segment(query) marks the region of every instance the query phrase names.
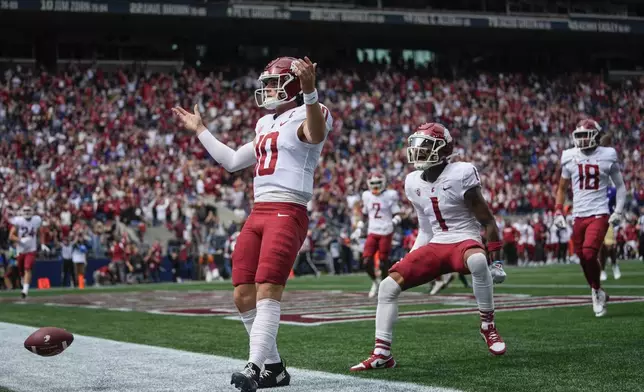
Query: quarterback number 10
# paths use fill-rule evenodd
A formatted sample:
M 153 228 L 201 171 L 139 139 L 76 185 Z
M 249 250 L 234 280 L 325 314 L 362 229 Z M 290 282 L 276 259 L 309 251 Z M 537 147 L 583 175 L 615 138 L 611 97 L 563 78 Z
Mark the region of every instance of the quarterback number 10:
M 260 136 L 255 146 L 255 154 L 257 159 L 257 163 L 255 167 L 255 173 L 257 176 L 272 175 L 275 171 L 277 158 L 278 156 L 277 144 L 278 132 L 273 132 Z
M 579 184 L 579 190 L 595 190 L 599 189 L 599 166 L 592 164 L 578 164 Z

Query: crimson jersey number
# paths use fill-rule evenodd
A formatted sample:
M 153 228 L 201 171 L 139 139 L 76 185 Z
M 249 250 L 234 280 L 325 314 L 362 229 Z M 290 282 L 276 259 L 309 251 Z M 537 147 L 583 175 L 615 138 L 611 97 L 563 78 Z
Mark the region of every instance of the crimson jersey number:
M 31 227 L 21 227 L 20 230 L 20 237 L 23 238 L 27 236 L 32 236 L 32 238 L 35 234 L 35 228 Z
M 373 203 L 372 204 L 372 209 L 376 210 L 375 211 L 374 218 L 379 219 L 383 218 L 382 217 L 379 213 L 381 209 L 381 204 L 376 202 L 375 202 Z
M 255 175 L 260 176 L 269 175 L 274 174 L 278 157 L 277 140 L 279 133 L 277 132 L 272 132 L 260 136 L 258 141 L 255 146 L 255 153 L 257 160 L 255 168 Z
M 594 164 L 578 164 L 579 184 L 579 190 L 595 190 L 599 189 L 599 177 L 600 175 L 599 166 Z
M 445 221 L 439 208 L 439 201 L 437 197 L 431 197 L 430 199 L 432 203 L 433 210 L 436 218 L 443 232 L 444 231 L 448 231 L 448 228 Z

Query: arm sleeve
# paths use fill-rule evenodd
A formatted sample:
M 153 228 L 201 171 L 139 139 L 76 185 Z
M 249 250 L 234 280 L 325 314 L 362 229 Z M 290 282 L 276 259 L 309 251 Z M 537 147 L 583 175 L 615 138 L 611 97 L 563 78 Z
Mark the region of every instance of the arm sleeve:
M 469 165 L 465 169 L 463 173 L 461 186 L 462 186 L 462 196 L 470 189 L 474 188 L 481 185 L 479 175 L 477 169 L 473 165 Z
M 411 250 L 412 252 L 416 249 L 429 243 L 433 236 L 433 233 L 430 222 L 429 217 L 423 210 L 414 204 L 414 206 L 418 219 L 419 224 L 419 228 L 418 235 Z
M 422 206 L 414 202 L 413 195 L 413 188 L 410 177 L 408 175 L 405 181 L 405 192 L 407 199 L 411 201 L 416 213 L 418 220 L 418 234 L 411 250 L 412 251 L 429 243 L 433 236 L 433 232 L 431 227 L 431 223 L 428 215 L 426 215 Z
M 572 174 L 569 172 L 568 165 L 567 166 L 568 160 L 564 151 L 561 157 L 561 177 L 565 179 L 570 179 Z
M 392 205 L 391 207 L 392 215 L 396 215 L 401 213 L 401 209 L 400 206 L 398 193 L 392 190 L 391 195 L 392 193 L 391 199 Z
M 219 163 L 223 166 L 226 171 L 233 172 L 240 170 L 255 164 L 256 160 L 254 150 L 254 146 L 252 142 L 245 144 L 236 151 L 232 149 L 218 140 L 208 131 L 205 131 L 200 133 L 198 137 L 200 141 L 204 146 L 210 155 Z
M 362 204 L 362 208 L 361 210 L 363 215 L 368 215 L 367 200 L 366 192 L 365 194 L 364 192 L 361 197 Z
M 616 200 L 615 213 L 623 213 L 625 203 L 626 195 L 626 187 L 618 164 L 615 162 L 611 167 L 610 176 L 616 188 Z

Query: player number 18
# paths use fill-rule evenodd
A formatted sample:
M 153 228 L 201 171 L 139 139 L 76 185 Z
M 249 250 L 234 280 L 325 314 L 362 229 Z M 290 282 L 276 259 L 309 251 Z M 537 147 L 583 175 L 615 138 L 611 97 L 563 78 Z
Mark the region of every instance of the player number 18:
M 594 164 L 578 164 L 579 186 L 579 190 L 595 190 L 599 189 L 599 166 Z

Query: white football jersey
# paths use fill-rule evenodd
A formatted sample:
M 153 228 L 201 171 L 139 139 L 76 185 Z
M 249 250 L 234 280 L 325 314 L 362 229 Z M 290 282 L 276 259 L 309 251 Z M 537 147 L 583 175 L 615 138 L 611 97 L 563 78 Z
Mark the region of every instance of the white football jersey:
M 365 191 L 362 195 L 363 214 L 368 215 L 368 234 L 387 235 L 391 234 L 394 229 L 393 221 L 393 216 L 400 213 L 399 199 L 398 194 L 395 190 L 388 189 L 378 195 L 374 195 L 371 191 Z
M 29 220 L 21 216 L 16 216 L 10 219 L 10 224 L 16 227 L 17 233 L 19 240 L 17 243 L 16 247 L 18 254 L 34 252 L 37 251 L 37 237 L 39 228 L 42 224 L 41 216 L 35 215 Z
M 596 215 L 609 214 L 609 210 L 607 194 L 607 189 L 610 185 L 610 177 L 618 173 L 620 169 L 617 160 L 617 154 L 614 148 L 600 146 L 590 154 L 586 155 L 577 148 L 568 149 L 563 151 L 561 161 L 562 178 L 571 179 L 571 184 L 573 191 L 573 216 L 578 217 L 586 217 Z
M 558 233 L 559 229 L 556 225 L 552 224 L 548 229 L 548 234 L 547 243 L 552 245 L 553 244 L 558 244 L 559 240 Z
M 302 105 L 275 116 L 271 114 L 262 117 L 257 123 L 256 127 L 255 148 L 256 164 L 254 168 L 254 195 L 256 201 L 262 201 L 264 195 L 265 201 L 274 201 L 266 195 L 272 192 L 287 192 L 296 194 L 305 203 L 312 199 L 314 174 L 323 148 L 324 141 L 317 144 L 309 144 L 298 139 L 297 130 L 306 119 L 306 105 Z M 333 119 L 325 105 L 321 105 L 325 117 L 327 134 L 332 128 Z
M 532 245 L 532 246 L 536 245 L 535 238 L 535 234 L 534 229 L 531 225 L 527 224 L 525 225 L 526 229 L 526 236 L 527 236 L 526 240 L 526 244 L 528 245 Z
M 405 190 L 407 198 L 412 202 L 418 216 L 420 228 L 422 228 L 422 219 L 428 219 L 433 233 L 430 243 L 454 243 L 466 240 L 474 240 L 482 243 L 481 234 L 481 226 L 473 214 L 465 204 L 464 195 L 468 190 L 481 185 L 477 170 L 472 164 L 464 162 L 449 163 L 434 183 L 430 183 L 421 179 L 422 171 L 415 171 L 407 175 L 405 182 Z
M 519 233 L 518 245 L 523 245 L 527 243 L 527 235 L 528 237 L 527 228 L 527 224 L 523 223 L 515 223 L 512 225 Z

